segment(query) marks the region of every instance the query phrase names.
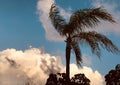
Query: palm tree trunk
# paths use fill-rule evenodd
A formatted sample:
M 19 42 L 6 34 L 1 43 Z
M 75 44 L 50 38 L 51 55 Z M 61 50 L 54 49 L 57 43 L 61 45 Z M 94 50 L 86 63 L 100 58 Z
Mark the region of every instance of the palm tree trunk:
M 70 77 L 70 60 L 71 48 L 71 39 L 68 38 L 66 44 L 66 73 L 67 81 L 69 81 Z

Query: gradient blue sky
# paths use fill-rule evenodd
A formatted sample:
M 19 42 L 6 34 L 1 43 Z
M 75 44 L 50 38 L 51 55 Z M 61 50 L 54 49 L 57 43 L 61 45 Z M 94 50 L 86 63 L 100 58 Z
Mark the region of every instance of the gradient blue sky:
M 0 0 L 0 51 L 4 50 L 8 48 L 14 48 L 18 50 L 25 50 L 29 48 L 29 46 L 31 46 L 35 48 L 44 48 L 45 52 L 50 54 L 53 55 L 62 56 L 63 63 L 65 64 L 64 54 L 65 48 L 65 42 L 63 41 L 56 41 L 46 38 L 46 34 L 47 35 L 42 23 L 41 23 L 39 19 L 40 15 L 38 11 L 37 10 L 38 0 Z M 68 0 L 56 0 L 56 3 L 67 12 L 70 13 L 74 12 L 76 10 L 86 8 L 99 6 L 100 5 L 105 6 L 106 10 L 107 8 L 110 13 L 113 13 L 113 15 L 117 21 L 118 23 L 116 26 L 112 25 L 109 31 L 109 28 L 108 30 L 109 24 L 103 25 L 98 26 L 98 29 L 102 29 L 99 31 L 102 32 L 118 46 L 119 49 L 120 47 L 120 23 L 120 16 L 118 16 L 120 13 L 120 0 Z M 114 69 L 115 65 L 119 63 L 120 63 L 120 55 L 109 53 L 105 50 L 102 50 L 103 55 L 102 55 L 101 59 L 99 59 L 91 53 L 91 52 L 88 46 L 84 45 L 80 47 L 81 48 L 84 56 L 88 56 L 84 58 L 90 62 L 88 64 L 87 62 L 83 64 L 89 66 L 95 70 L 97 70 L 102 74 L 104 75 L 108 73 L 109 70 Z M 75 55 L 72 55 L 71 62 L 72 63 L 75 61 L 74 56 Z M 116 28 L 111 28 L 114 27 Z M 43 0 L 39 0 L 41 1 Z

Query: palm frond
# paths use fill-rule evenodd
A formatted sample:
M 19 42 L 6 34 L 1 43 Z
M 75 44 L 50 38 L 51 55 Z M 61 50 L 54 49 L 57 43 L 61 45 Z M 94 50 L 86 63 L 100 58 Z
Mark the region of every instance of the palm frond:
M 99 42 L 102 47 L 107 49 L 107 51 L 114 53 L 119 53 L 120 51 L 112 42 L 112 41 L 105 36 L 97 33 L 95 31 L 94 33 L 95 37 L 98 42 Z
M 50 9 L 49 16 L 50 19 L 52 23 L 55 28 L 60 34 L 60 35 L 64 35 L 63 32 L 64 29 L 66 24 L 65 20 L 61 15 L 60 17 L 59 11 L 55 4 L 52 4 Z
M 94 8 L 89 9 L 91 8 L 87 9 L 79 10 L 72 14 L 72 16 L 71 16 L 69 24 L 74 27 L 72 27 L 72 28 L 77 31 L 80 30 L 78 31 L 83 31 L 85 27 L 86 28 L 87 26 L 87 28 L 96 26 L 96 24 L 97 26 L 100 21 L 101 20 L 110 21 L 108 22 L 114 23 L 115 23 L 115 22 L 112 16 L 111 17 L 111 13 L 110 15 L 106 10 L 101 8 L 100 6 L 99 8 L 96 8 L 92 9 Z
M 92 50 L 92 54 L 93 53 L 100 57 L 101 55 L 101 51 L 99 46 L 103 47 L 105 49 L 109 52 L 115 53 L 119 53 L 120 51 L 112 42 L 112 41 L 105 36 L 96 32 L 92 31 L 93 32 L 81 32 L 80 34 L 76 35 L 75 34 L 72 38 L 76 39 L 77 41 L 80 40 L 80 41 L 85 40 L 90 46 Z
M 72 44 L 72 48 L 74 51 L 75 52 L 77 65 L 78 67 L 81 66 L 82 60 L 82 56 L 78 43 L 74 41 L 72 41 L 71 44 Z

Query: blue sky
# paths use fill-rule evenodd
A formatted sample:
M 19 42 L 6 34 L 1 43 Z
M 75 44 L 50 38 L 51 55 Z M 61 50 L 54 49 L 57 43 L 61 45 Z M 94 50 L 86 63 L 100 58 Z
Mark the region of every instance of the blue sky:
M 54 35 L 57 33 L 51 29 L 50 30 L 51 26 L 49 26 L 49 20 L 48 23 L 46 19 L 43 14 L 48 12 L 45 11 L 49 8 L 45 7 L 45 8 L 41 6 L 46 6 L 46 4 L 50 2 L 50 3 L 52 3 L 48 0 L 45 1 L 49 1 L 44 4 L 39 3 L 38 4 L 38 0 L 0 0 L 0 49 L 1 51 L 9 48 L 14 48 L 18 50 L 25 50 L 29 48 L 29 46 L 31 46 L 35 48 L 44 48 L 45 52 L 50 54 L 53 55 L 62 56 L 62 60 L 65 65 L 64 53 L 65 49 L 65 42 L 58 38 L 55 38 L 60 35 Z M 75 10 L 92 7 L 103 6 L 114 16 L 118 24 L 112 25 L 109 23 L 103 23 L 96 27 L 98 30 L 96 31 L 103 33 L 110 39 L 120 48 L 120 22 L 120 15 L 119 17 L 120 11 L 120 1 L 118 0 L 68 0 L 56 0 L 56 4 L 59 6 L 62 13 L 65 18 L 68 19 L 71 14 L 71 13 L 75 12 Z M 101 59 L 99 59 L 91 53 L 91 52 L 88 46 L 85 45 L 81 46 L 81 48 L 86 62 L 87 60 L 91 63 L 87 63 L 87 62 L 82 65 L 85 65 L 90 66 L 92 69 L 97 70 L 102 74 L 105 75 L 109 70 L 114 69 L 115 65 L 119 63 L 120 63 L 120 55 L 109 53 L 105 50 L 102 50 L 102 55 Z M 75 59 L 74 60 L 74 55 L 72 55 L 71 62 L 72 63 L 74 63 Z M 39 0 L 39 1 L 43 1 L 44 3 L 44 0 Z M 52 34 L 49 35 L 48 32 Z M 45 26 L 48 26 L 46 29 Z M 47 16 L 46 14 L 44 15 Z

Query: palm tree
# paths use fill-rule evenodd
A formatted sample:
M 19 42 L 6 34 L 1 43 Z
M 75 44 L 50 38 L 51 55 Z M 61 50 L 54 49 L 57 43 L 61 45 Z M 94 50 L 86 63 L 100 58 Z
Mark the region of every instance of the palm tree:
M 100 46 L 104 48 L 108 51 L 114 53 L 118 53 L 119 51 L 119 49 L 113 44 L 111 40 L 110 40 L 105 36 L 94 31 L 84 31 L 88 28 L 91 28 L 97 25 L 102 21 L 100 20 L 108 21 L 112 23 L 115 23 L 112 16 L 105 10 L 100 7 L 98 8 L 92 8 L 80 10 L 77 11 L 71 15 L 69 22 L 66 22 L 64 18 L 59 14 L 59 10 L 55 4 L 52 4 L 51 9 L 50 7 L 49 17 L 54 27 L 58 32 L 61 36 L 66 38 L 66 69 L 66 73 L 68 80 L 69 78 L 70 70 L 69 72 L 70 66 L 69 68 L 70 60 L 71 50 L 73 49 L 74 53 L 75 51 L 77 65 L 80 66 L 81 66 L 82 60 L 81 49 L 79 47 L 79 42 L 83 42 L 88 44 L 91 48 L 93 54 L 96 54 L 99 58 L 101 55 L 101 53 Z

